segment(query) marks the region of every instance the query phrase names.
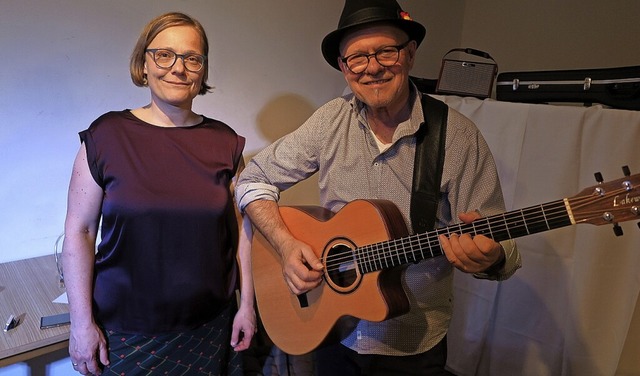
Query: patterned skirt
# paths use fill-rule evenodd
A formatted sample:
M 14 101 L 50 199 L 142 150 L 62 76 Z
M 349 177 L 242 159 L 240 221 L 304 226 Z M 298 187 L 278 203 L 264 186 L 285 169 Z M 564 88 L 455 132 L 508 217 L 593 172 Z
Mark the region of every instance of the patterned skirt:
M 142 375 L 204 375 L 219 376 L 226 375 L 241 376 L 243 372 L 241 354 L 234 351 L 230 345 L 232 321 L 236 310 L 232 307 L 228 307 L 213 320 L 196 329 L 179 333 L 154 336 L 147 336 L 124 333 L 107 330 L 109 350 L 110 365 L 104 369 L 103 375 L 137 376 Z

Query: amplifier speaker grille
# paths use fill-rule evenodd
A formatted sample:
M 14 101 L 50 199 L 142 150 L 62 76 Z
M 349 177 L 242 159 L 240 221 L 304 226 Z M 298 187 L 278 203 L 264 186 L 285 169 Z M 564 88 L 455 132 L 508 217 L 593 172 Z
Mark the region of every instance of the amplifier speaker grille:
M 492 91 L 494 78 L 497 72 L 497 65 L 489 63 L 447 59 L 443 59 L 443 61 L 437 85 L 436 92 L 444 94 L 453 94 L 465 96 L 472 96 L 482 98 L 486 98 L 490 96 Z

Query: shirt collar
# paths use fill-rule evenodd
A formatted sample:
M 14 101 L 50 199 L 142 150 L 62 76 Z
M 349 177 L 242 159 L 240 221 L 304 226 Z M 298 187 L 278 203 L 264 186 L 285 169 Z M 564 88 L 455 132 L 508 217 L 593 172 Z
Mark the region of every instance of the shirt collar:
M 411 115 L 409 120 L 400 124 L 399 125 L 394 135 L 394 143 L 399 139 L 408 136 L 414 135 L 425 121 L 421 101 L 422 94 L 417 88 L 413 82 L 409 81 L 410 89 L 410 95 L 409 100 L 411 104 Z M 355 113 L 361 126 L 368 128 L 365 111 L 366 104 L 362 103 L 352 92 L 348 101 Z

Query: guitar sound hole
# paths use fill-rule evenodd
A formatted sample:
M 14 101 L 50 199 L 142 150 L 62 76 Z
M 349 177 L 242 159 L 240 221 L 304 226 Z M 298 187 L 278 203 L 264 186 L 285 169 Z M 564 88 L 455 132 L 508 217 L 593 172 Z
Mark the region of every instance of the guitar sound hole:
M 352 250 L 349 246 L 342 244 L 337 244 L 331 247 L 326 257 L 326 274 L 333 285 L 342 288 L 346 288 L 353 285 L 357 280 L 358 276 L 356 268 L 357 267 Z

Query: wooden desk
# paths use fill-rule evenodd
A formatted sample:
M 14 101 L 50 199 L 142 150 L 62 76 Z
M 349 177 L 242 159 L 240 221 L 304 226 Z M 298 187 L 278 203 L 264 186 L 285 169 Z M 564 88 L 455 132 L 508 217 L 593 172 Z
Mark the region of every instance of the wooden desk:
M 51 302 L 66 291 L 58 285 L 58 275 L 54 256 L 50 255 L 0 264 L 0 318 L 4 329 L 4 324 L 11 314 L 19 318 L 20 322 L 18 326 L 6 332 L 0 332 L 0 367 L 19 362 L 69 346 L 68 345 L 69 325 L 41 330 L 40 325 L 40 317 L 68 312 L 68 306 L 64 304 L 53 303 Z

